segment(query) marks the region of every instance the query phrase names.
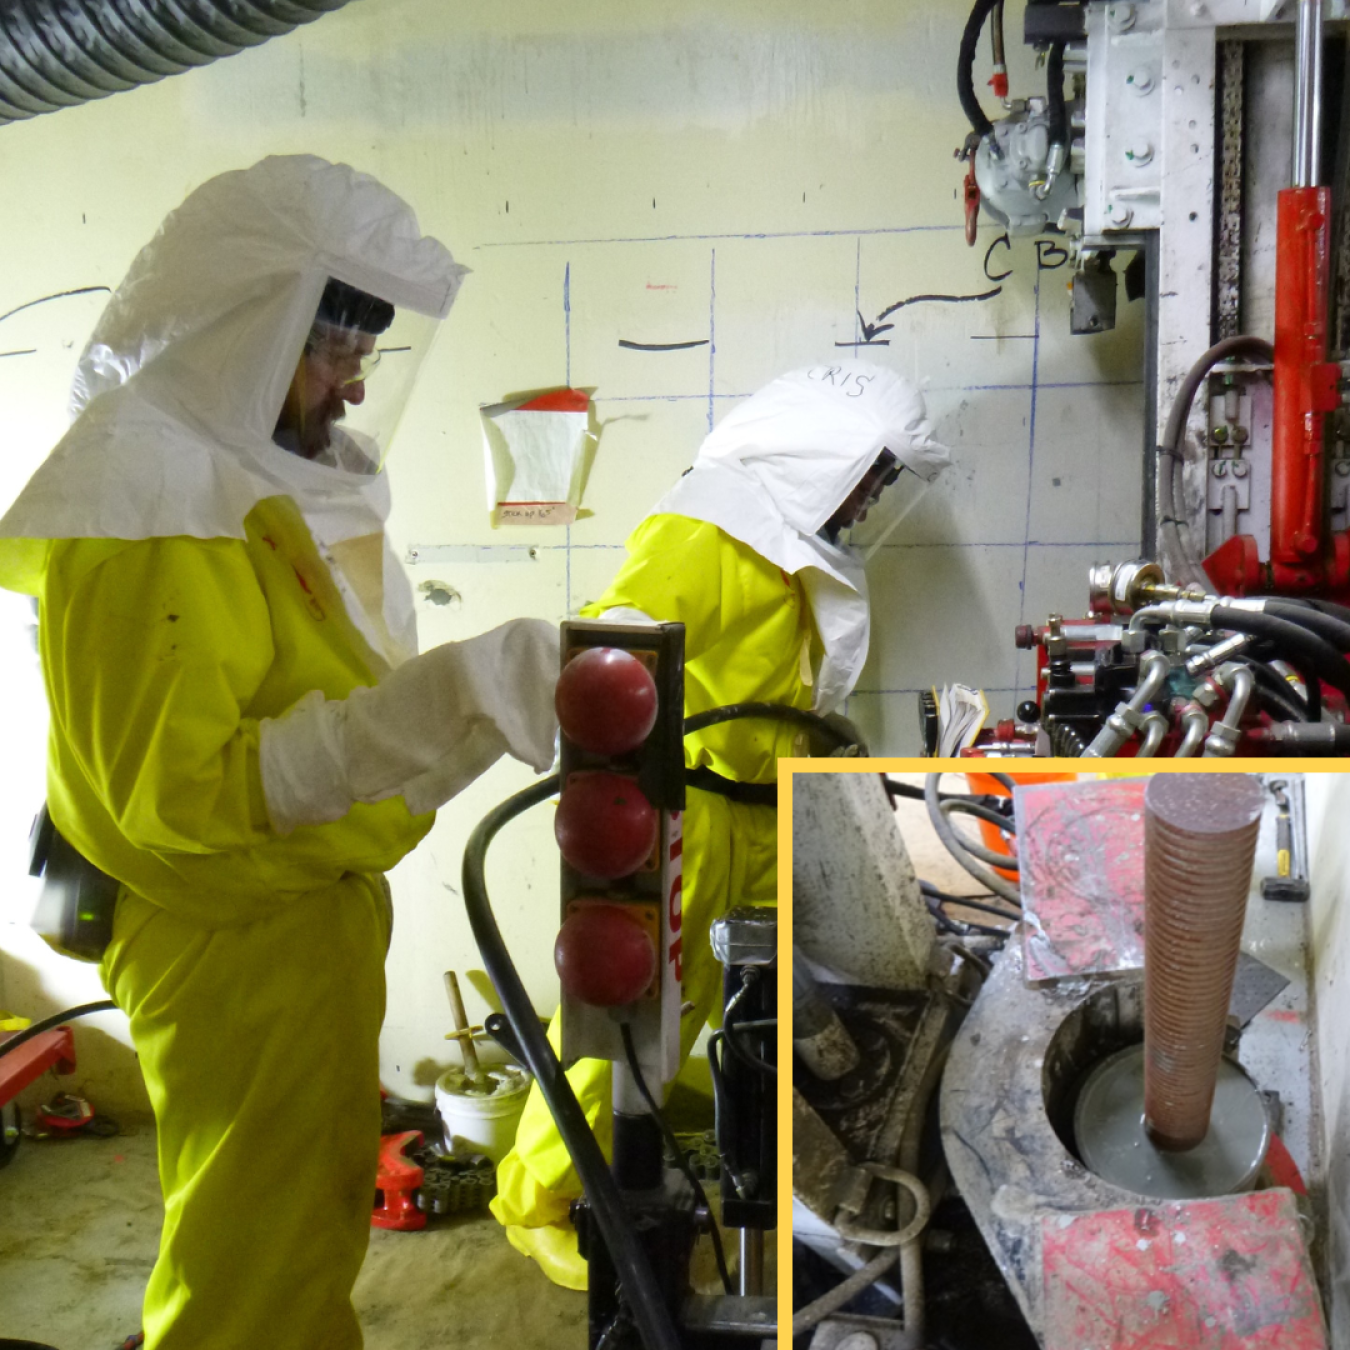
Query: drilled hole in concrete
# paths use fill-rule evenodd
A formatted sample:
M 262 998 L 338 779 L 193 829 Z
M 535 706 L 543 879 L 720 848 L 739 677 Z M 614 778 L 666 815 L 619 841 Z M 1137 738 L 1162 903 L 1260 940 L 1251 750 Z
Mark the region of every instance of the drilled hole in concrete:
M 1042 1069 L 1042 1090 L 1047 1117 L 1065 1149 L 1082 1162 L 1073 1127 L 1074 1113 L 1084 1080 L 1101 1061 L 1120 1050 L 1143 1041 L 1143 979 L 1113 983 L 1095 991 L 1067 1016 L 1050 1042 Z

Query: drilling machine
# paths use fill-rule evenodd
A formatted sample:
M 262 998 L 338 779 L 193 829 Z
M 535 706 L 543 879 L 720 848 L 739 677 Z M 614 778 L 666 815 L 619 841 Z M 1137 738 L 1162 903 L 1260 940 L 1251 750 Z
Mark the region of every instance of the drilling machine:
M 1118 259 L 1132 257 L 1124 272 L 1126 294 L 1145 300 L 1144 510 L 1138 559 L 1092 567 L 1087 617 L 1057 616 L 1017 629 L 1016 645 L 1036 652 L 1036 693 L 966 751 L 978 755 L 1198 756 L 1350 753 L 1345 714 L 1350 692 L 1350 423 L 1342 396 L 1350 351 L 1350 220 L 1344 206 L 1350 158 L 1350 103 L 1345 40 L 1326 39 L 1322 1 L 1027 0 L 1024 39 L 1045 56 L 1046 92 L 1025 99 L 1007 99 L 1002 0 L 975 0 L 958 59 L 958 91 L 971 128 L 963 148 L 967 240 L 973 243 L 981 210 L 1013 235 L 1052 234 L 1072 263 L 1071 331 L 1088 336 L 1115 326 Z M 974 89 L 976 54 L 986 26 L 992 34 L 995 91 L 1007 115 L 991 122 Z M 934 709 L 924 707 L 927 740 L 934 744 Z
M 507 1014 L 488 1018 L 487 1028 L 533 1072 L 585 1187 L 571 1214 L 589 1270 L 589 1350 L 729 1350 L 771 1342 L 776 1334 L 776 1299 L 765 1290 L 763 1236 L 776 1227 L 776 911 L 768 907 L 735 906 L 712 926 L 712 946 L 723 970 L 723 1028 L 710 1040 L 721 1192 L 721 1222 L 663 1115 L 663 1094 L 680 1067 L 683 991 L 682 818 L 685 802 L 683 690 L 683 626 L 569 622 L 562 628 L 563 664 L 556 697 L 561 731 L 559 772 L 505 802 L 481 823 L 465 850 L 464 893 L 476 939 Z M 492 918 L 482 874 L 487 844 L 508 819 L 561 789 L 554 830 L 561 850 L 561 923 L 553 953 L 561 988 L 561 1061 L 547 1042 Z M 582 1058 L 611 1063 L 613 1159 L 606 1161 L 563 1070 Z M 714 1246 L 722 1293 L 696 1293 L 690 1270 L 696 1242 L 704 1234 Z M 723 1228 L 740 1234 L 735 1278 L 722 1243 Z

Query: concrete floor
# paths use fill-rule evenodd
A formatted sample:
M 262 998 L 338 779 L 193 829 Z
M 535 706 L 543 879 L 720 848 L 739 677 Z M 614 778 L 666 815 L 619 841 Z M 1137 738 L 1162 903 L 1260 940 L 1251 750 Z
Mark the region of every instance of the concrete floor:
M 23 1140 L 11 1164 L 0 1172 L 0 1337 L 35 1340 L 66 1350 L 110 1350 L 139 1328 L 142 1293 L 156 1254 L 161 1214 L 152 1125 L 111 1139 Z M 501 1350 L 509 1345 L 539 1350 L 584 1350 L 586 1343 L 586 1295 L 553 1287 L 534 1264 L 511 1249 L 496 1221 L 485 1215 L 432 1220 L 433 1226 L 419 1234 L 372 1230 L 369 1251 L 355 1290 L 355 1303 L 366 1332 L 366 1350 Z
M 123 1124 L 123 1134 L 112 1138 L 23 1139 L 10 1164 L 0 1170 L 0 1339 L 30 1339 L 64 1350 L 112 1350 L 139 1328 L 142 1293 L 156 1256 L 161 1219 L 153 1124 Z M 513 1251 L 497 1222 L 486 1214 L 432 1219 L 426 1231 L 407 1233 L 372 1229 L 369 1249 L 353 1295 L 369 1350 L 525 1350 L 586 1350 L 587 1295 L 553 1286 L 533 1262 Z M 696 1292 L 714 1294 L 721 1288 L 710 1243 L 704 1237 L 694 1251 L 691 1276 Z M 769 1290 L 777 1277 L 773 1234 L 768 1234 L 764 1266 Z M 735 1274 L 737 1233 L 724 1231 L 728 1260 Z M 715 1210 L 718 1189 L 708 1187 Z

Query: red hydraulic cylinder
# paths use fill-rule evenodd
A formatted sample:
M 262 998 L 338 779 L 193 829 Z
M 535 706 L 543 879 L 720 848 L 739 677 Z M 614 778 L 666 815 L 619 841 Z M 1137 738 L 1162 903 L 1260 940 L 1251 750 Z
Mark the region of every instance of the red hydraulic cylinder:
M 1272 580 L 1277 590 L 1298 591 L 1316 588 L 1328 580 L 1324 552 L 1323 501 L 1324 415 L 1338 406 L 1339 365 L 1326 361 L 1327 309 L 1329 284 L 1331 189 L 1313 186 L 1284 189 L 1278 196 L 1274 363 L 1274 417 L 1272 455 L 1271 556 Z

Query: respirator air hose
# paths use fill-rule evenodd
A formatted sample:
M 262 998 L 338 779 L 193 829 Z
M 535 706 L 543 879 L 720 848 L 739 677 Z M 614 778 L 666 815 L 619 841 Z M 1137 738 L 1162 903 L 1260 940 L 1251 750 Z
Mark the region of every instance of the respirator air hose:
M 841 748 L 855 743 L 847 733 L 820 714 L 782 704 L 762 702 L 746 702 L 716 708 L 687 717 L 684 722 L 684 735 L 688 735 L 728 721 L 750 718 L 787 721 L 798 724 L 831 740 Z
M 40 1035 L 74 1019 L 95 1013 L 118 1010 L 118 1005 L 110 1000 L 103 1000 L 75 1007 L 50 1016 L 27 1027 L 0 1043 L 0 1056 L 7 1054 Z

